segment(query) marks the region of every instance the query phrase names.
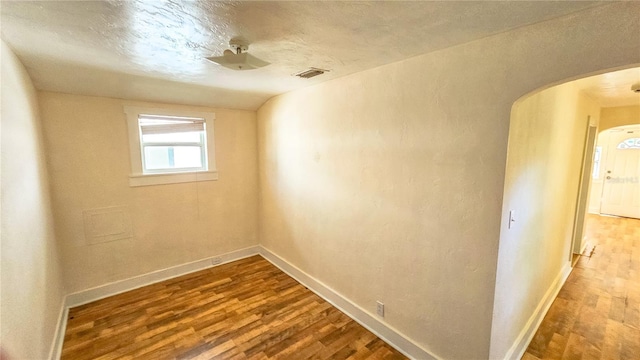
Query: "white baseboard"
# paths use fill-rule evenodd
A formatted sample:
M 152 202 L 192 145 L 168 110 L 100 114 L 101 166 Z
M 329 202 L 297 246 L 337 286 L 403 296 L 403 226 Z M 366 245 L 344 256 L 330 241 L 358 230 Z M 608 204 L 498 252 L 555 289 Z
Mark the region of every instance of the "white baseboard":
M 69 308 L 81 305 L 138 288 L 197 271 L 260 254 L 260 249 L 259 245 L 250 247 L 176 266 L 160 270 L 134 277 L 110 283 L 78 292 L 70 294 L 66 296 L 61 310 L 58 325 L 50 353 L 50 360 L 60 360 L 66 328 Z M 220 260 L 214 264 L 213 259 Z
M 138 288 L 169 279 L 222 264 L 234 261 L 259 254 L 259 246 L 255 246 L 195 261 L 156 271 L 92 288 L 67 295 L 65 305 L 68 307 L 74 307 Z M 219 258 L 220 262 L 214 265 L 213 260 Z
M 413 359 L 428 360 L 436 360 L 440 358 L 426 350 L 421 347 L 395 329 L 381 321 L 371 314 L 332 289 L 262 246 L 260 248 L 260 255 L 325 300 L 346 314 L 367 329 L 408 357 Z
M 567 262 L 549 288 L 539 303 L 537 307 L 520 333 L 518 337 L 510 349 L 508 350 L 503 359 L 520 359 L 523 357 L 526 350 L 549 309 L 572 270 L 570 262 Z
M 224 254 L 160 270 L 96 287 L 67 295 L 62 308 L 51 353 L 51 360 L 60 359 L 68 315 L 69 308 L 92 302 L 101 299 L 172 278 L 255 255 L 260 255 L 267 260 L 340 310 L 405 355 L 412 359 L 429 360 L 438 360 L 439 358 L 415 343 L 395 329 L 381 321 L 371 314 L 322 283 L 286 261 L 262 246 L 254 246 Z M 214 266 L 212 260 L 220 257 L 222 261 Z
M 65 334 L 68 315 L 68 308 L 65 304 L 65 297 L 62 300 L 61 308 L 58 319 L 49 356 L 48 358 L 53 360 L 60 359 L 61 355 L 64 338 Z

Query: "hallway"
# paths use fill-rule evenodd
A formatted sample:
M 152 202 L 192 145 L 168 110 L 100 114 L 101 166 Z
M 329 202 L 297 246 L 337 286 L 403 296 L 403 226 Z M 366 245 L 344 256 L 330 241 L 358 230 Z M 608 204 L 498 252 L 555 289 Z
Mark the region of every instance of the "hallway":
M 608 217 L 589 214 L 587 221 L 587 234 L 589 246 L 580 258 L 547 314 L 524 355 L 523 360 L 550 359 L 638 359 L 640 352 L 640 220 L 636 219 Z M 588 256 L 595 245 L 595 251 L 591 257 Z

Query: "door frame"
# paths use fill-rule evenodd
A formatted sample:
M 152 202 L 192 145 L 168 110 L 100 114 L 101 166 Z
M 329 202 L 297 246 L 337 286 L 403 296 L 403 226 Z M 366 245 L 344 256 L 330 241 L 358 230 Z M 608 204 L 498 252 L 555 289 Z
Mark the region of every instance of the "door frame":
M 587 241 L 583 243 L 586 224 L 586 218 L 588 211 L 588 204 L 592 174 L 593 162 L 596 144 L 596 140 L 598 133 L 598 127 L 592 123 L 590 115 L 588 121 L 588 126 L 585 138 L 583 150 L 583 155 L 578 192 L 576 203 L 576 210 L 574 218 L 574 223 L 571 244 L 571 250 L 569 253 L 569 260 L 572 260 L 574 254 L 581 254 L 587 246 Z
M 627 128 L 639 128 L 640 124 L 632 124 L 613 127 L 601 131 L 589 120 L 583 153 L 583 163 L 581 168 L 580 177 L 579 190 L 576 203 L 576 210 L 574 218 L 574 226 L 571 241 L 571 250 L 569 253 L 569 260 L 571 261 L 574 254 L 580 254 L 589 246 L 588 241 L 582 242 L 582 240 L 586 240 L 584 235 L 586 227 L 586 216 L 590 213 L 589 207 L 593 178 L 592 174 L 595 150 L 598 143 L 598 138 L 602 133 L 612 130 L 623 130 Z M 599 214 L 602 195 L 604 188 L 604 181 L 598 197 L 598 214 Z M 600 158 L 600 169 L 604 169 L 608 156 Z M 594 136 L 593 143 L 590 144 L 590 136 Z M 591 134 L 595 129 L 595 135 Z

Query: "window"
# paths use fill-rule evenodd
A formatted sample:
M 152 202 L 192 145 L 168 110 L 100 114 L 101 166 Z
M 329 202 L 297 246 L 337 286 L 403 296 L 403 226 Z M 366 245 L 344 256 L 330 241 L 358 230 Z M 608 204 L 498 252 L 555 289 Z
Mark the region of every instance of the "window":
M 204 119 L 196 118 L 185 118 L 145 115 L 139 115 L 138 119 L 143 167 L 143 174 L 189 171 L 201 171 L 206 170 L 206 127 Z
M 217 180 L 213 139 L 213 121 L 216 115 L 212 113 L 179 112 L 163 109 L 156 109 L 129 107 L 125 107 L 129 133 L 131 172 L 129 179 L 130 186 L 139 186 L 211 180 Z
M 640 149 L 640 138 L 629 138 L 618 144 L 616 148 L 619 149 Z

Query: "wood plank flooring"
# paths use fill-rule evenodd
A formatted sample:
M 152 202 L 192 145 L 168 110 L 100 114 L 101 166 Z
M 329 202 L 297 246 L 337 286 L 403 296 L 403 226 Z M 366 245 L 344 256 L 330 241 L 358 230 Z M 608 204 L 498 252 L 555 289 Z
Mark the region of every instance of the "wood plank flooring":
M 403 355 L 261 257 L 252 257 L 162 282 L 70 309 L 63 347 L 62 359 L 275 359 L 407 359 Z
M 640 359 L 640 220 L 599 216 L 589 214 L 587 221 L 587 236 L 591 244 L 580 259 L 567 280 L 536 333 L 523 358 L 527 360 L 548 359 Z M 592 256 L 588 257 L 594 244 L 596 249 Z

